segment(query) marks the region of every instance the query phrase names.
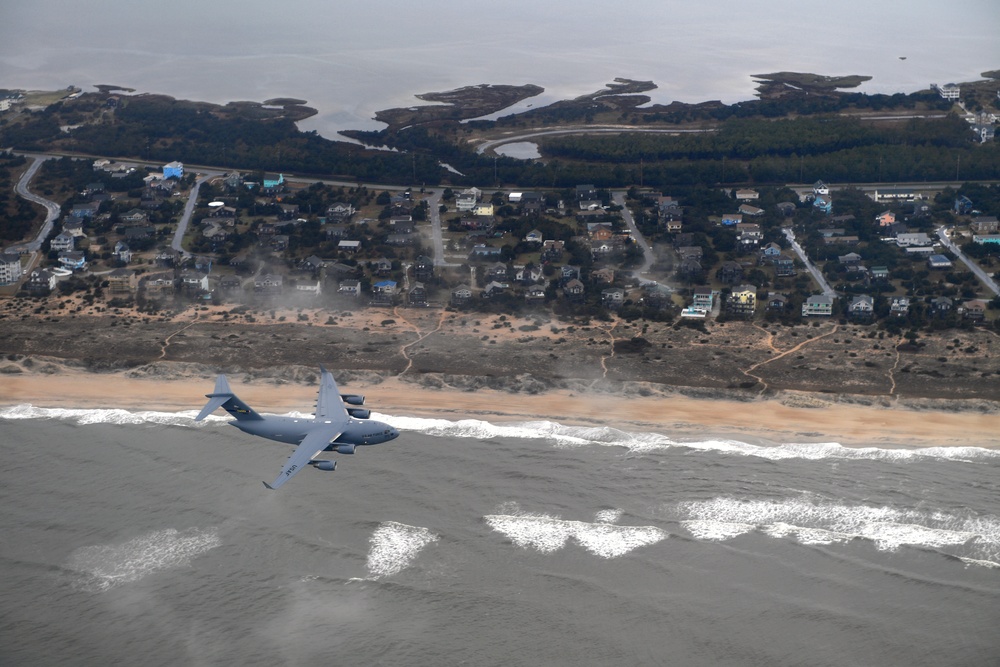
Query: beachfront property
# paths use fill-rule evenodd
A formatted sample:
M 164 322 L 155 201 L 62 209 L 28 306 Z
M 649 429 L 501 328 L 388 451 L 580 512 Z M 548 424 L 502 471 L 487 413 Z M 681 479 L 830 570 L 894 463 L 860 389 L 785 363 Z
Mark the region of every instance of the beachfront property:
M 360 295 L 361 287 L 360 281 L 355 279 L 344 279 L 346 280 L 341 280 L 338 286 L 338 293 L 346 296 L 357 297 Z
M 138 285 L 138 278 L 136 272 L 125 268 L 119 268 L 111 272 L 107 277 L 108 285 L 107 290 L 107 294 L 109 298 L 125 296 L 130 296 L 135 293 Z
M 726 306 L 727 312 L 734 316 L 751 318 L 756 310 L 756 296 L 757 288 L 753 285 L 745 284 L 734 287 L 726 301 Z
M 20 280 L 23 274 L 20 256 L 13 253 L 5 252 L 0 255 L 0 284 L 4 285 L 14 283 Z
M 44 269 L 34 269 L 29 275 L 23 286 L 26 292 L 33 296 L 47 296 L 55 289 L 57 282 L 57 277 L 51 272 Z
M 820 316 L 832 316 L 833 297 L 825 295 L 814 295 L 807 298 L 803 304 L 801 313 L 803 317 Z
M 859 295 L 852 298 L 847 307 L 847 311 L 848 315 L 855 319 L 862 320 L 868 320 L 872 318 L 874 314 L 874 299 L 868 295 Z

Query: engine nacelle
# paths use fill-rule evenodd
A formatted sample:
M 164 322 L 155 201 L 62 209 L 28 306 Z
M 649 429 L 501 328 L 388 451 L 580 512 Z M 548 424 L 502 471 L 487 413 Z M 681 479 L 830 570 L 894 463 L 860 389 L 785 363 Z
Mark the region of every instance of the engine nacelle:
M 336 468 L 336 461 L 324 460 L 314 460 L 309 463 L 314 467 L 319 470 L 328 471 L 334 471 Z
M 333 451 L 339 454 L 348 455 L 353 455 L 355 452 L 355 444 L 340 444 L 335 446 L 334 444 Z
M 361 408 L 347 408 L 347 412 L 351 417 L 359 419 L 369 419 L 371 412 L 369 409 Z
M 341 399 L 346 403 L 352 405 L 357 405 L 359 406 L 364 404 L 365 398 L 363 395 L 349 394 L 341 394 Z

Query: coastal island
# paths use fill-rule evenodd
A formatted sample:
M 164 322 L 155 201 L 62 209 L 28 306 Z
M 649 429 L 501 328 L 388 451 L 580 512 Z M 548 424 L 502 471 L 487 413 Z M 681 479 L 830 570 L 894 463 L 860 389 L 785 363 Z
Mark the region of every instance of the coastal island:
M 105 159 L 3 157 L 7 192 L 18 182 L 58 211 L 52 232 L 29 247 L 44 217 L 18 198 L 6 199 L 5 245 L 25 250 L 0 305 L 3 402 L 48 405 L 70 394 L 75 405 L 137 405 L 181 410 L 203 391 L 207 377 L 224 370 L 261 391 L 252 397 L 266 410 L 294 407 L 268 404 L 274 382 L 309 387 L 319 361 L 390 409 L 417 413 L 628 424 L 635 429 L 751 436 L 782 442 L 836 440 L 856 444 L 996 445 L 992 424 L 1000 404 L 994 246 L 977 240 L 990 234 L 1000 208 L 996 185 L 962 181 L 885 186 L 886 175 L 903 175 L 917 151 L 954 178 L 953 155 L 969 173 L 995 174 L 994 145 L 975 143 L 966 125 L 934 91 L 914 94 L 869 120 L 869 109 L 892 100 L 837 92 L 866 78 L 766 74 L 759 106 L 744 106 L 766 116 L 783 103 L 793 112 L 847 108 L 858 116 L 847 120 L 816 113 L 774 122 L 721 104 L 646 106 L 653 82 L 619 79 L 597 92 L 495 121 L 469 121 L 542 92 L 535 86 L 474 86 L 419 98 L 448 104 L 383 111 L 388 130 L 355 138 L 413 153 L 371 151 L 296 132 L 293 122 L 316 112 L 295 98 L 211 105 L 101 86 L 98 93 L 64 97 L 43 114 L 21 114 L 3 127 L 7 142 L 22 150 L 85 151 Z M 475 144 L 510 136 L 513 129 L 564 132 L 544 140 L 543 159 L 531 163 L 475 153 Z M 360 182 L 365 173 L 401 173 L 394 186 Z M 925 151 L 925 136 L 936 136 L 937 150 Z

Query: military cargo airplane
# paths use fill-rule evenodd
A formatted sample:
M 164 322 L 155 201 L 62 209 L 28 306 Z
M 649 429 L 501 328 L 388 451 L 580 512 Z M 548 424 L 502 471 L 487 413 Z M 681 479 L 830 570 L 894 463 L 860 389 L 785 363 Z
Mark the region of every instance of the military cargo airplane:
M 384 423 L 369 419 L 370 410 L 358 406 L 364 406 L 364 395 L 340 394 L 332 374 L 321 366 L 321 378 L 316 411 L 313 419 L 276 416 L 261 416 L 232 392 L 225 375 L 219 375 L 213 392 L 205 395 L 210 399 L 195 420 L 201 421 L 220 406 L 236 419 L 228 423 L 246 433 L 297 446 L 274 482 L 263 484 L 269 489 L 276 489 L 307 465 L 323 471 L 334 471 L 337 461 L 314 459 L 319 453 L 326 451 L 347 455 L 354 455 L 356 446 L 379 444 L 397 438 L 399 434 L 398 430 Z

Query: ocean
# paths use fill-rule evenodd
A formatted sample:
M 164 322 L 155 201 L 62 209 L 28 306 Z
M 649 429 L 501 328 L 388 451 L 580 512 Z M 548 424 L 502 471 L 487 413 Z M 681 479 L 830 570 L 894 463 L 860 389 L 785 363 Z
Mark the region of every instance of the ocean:
M 915 0 L 906 3 L 841 0 L 835 3 L 805 3 L 793 0 L 680 2 L 676 0 L 630 0 L 612 5 L 594 0 L 508 0 L 503 3 L 438 0 L 390 6 L 380 3 L 331 3 L 324 0 L 287 0 L 279 5 L 261 0 L 173 0 L 168 9 L 150 0 L 115 1 L 35 0 L 0 5 L 0 87 L 43 89 L 109 84 L 215 103 L 288 97 L 305 99 L 320 112 L 299 126 L 335 139 L 337 130 L 382 128 L 372 118 L 376 110 L 418 104 L 416 94 L 484 83 L 542 85 L 546 92 L 515 107 L 519 110 L 597 91 L 616 77 L 653 81 L 660 87 L 651 93 L 654 103 L 720 101 L 731 103 L 754 97 L 752 75 L 788 70 L 833 75 L 861 74 L 874 77 L 858 89 L 864 92 L 897 93 L 927 89 L 931 83 L 977 80 L 983 71 L 1000 68 L 1000 13 L 992 0 Z
M 276 493 L 263 489 L 292 449 L 240 433 L 218 416 L 196 425 L 194 413 L 18 408 L 0 408 L 0 504 L 0 665 L 140 664 L 569 665 L 799 666 L 804 665 L 983 665 L 1000 663 L 1000 451 L 976 447 L 914 449 L 844 448 L 835 443 L 767 445 L 753 438 L 685 440 L 615 429 L 610 414 L 607 427 L 572 427 L 551 422 L 497 423 L 373 415 L 405 431 L 398 440 L 341 458 L 336 473 L 308 469 Z

